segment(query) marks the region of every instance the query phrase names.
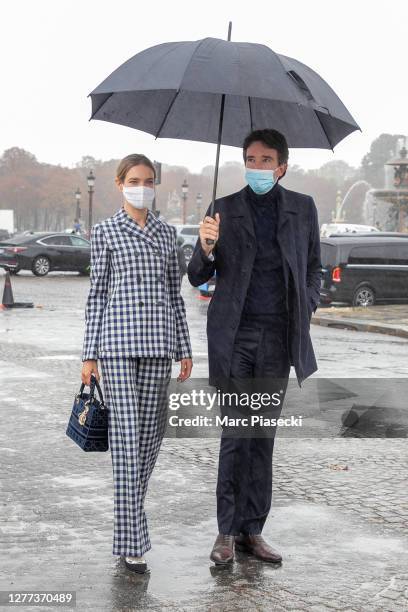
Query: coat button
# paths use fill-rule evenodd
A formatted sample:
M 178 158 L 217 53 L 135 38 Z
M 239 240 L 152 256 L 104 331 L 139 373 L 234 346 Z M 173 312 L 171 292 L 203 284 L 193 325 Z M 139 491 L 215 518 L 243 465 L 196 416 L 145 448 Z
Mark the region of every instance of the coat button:
M 143 306 L 144 304 L 144 302 L 143 301 L 139 301 L 138 304 L 139 306 Z

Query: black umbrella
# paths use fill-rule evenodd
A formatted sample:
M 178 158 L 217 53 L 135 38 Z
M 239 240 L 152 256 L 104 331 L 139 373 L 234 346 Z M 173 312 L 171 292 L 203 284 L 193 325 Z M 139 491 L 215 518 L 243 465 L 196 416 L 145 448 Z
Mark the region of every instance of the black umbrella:
M 231 22 L 227 40 L 208 38 L 196 41 L 169 42 L 151 47 L 137 54 L 121 65 L 90 93 L 92 104 L 92 114 L 90 118 L 125 125 L 159 137 L 217 143 L 217 151 L 211 213 L 216 195 L 220 147 L 223 144 L 241 147 L 245 137 L 251 130 L 272 127 L 285 135 L 289 147 L 331 149 L 347 135 L 360 128 L 339 98 L 326 82 L 314 71 L 297 60 L 276 53 L 265 45 L 243 42 L 231 42 Z

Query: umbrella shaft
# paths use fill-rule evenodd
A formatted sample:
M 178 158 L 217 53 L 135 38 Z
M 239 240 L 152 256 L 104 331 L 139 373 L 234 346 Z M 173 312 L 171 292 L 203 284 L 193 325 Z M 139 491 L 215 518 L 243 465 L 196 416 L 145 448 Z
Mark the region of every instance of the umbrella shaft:
M 212 218 L 214 215 L 214 204 L 216 196 L 218 177 L 219 160 L 222 135 L 223 118 L 224 114 L 225 98 L 225 94 L 222 94 L 220 115 L 218 135 L 217 146 L 215 169 L 214 178 L 212 199 L 210 213 Z M 228 41 L 231 41 L 232 22 L 230 20 L 228 31 Z
M 222 134 L 223 118 L 224 114 L 225 98 L 225 94 L 222 94 L 221 107 L 219 126 L 218 134 L 217 149 L 216 158 L 214 179 L 212 199 L 211 208 L 211 215 L 213 218 L 214 210 L 214 204 L 216 196 L 217 185 L 218 179 L 218 174 L 220 151 Z

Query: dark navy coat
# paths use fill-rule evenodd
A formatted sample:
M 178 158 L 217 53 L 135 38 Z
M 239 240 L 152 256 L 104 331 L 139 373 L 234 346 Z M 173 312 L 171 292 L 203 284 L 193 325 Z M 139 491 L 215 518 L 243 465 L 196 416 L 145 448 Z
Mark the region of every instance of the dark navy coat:
M 197 286 L 207 281 L 216 272 L 216 288 L 207 311 L 207 327 L 209 370 L 209 385 L 220 386 L 229 378 L 234 339 L 239 325 L 256 253 L 256 240 L 248 196 L 250 187 L 246 186 L 236 193 L 217 199 L 214 204 L 214 213 L 220 213 L 220 227 L 219 238 L 213 250 L 214 261 L 204 255 L 199 237 L 188 266 L 188 275 L 191 285 Z M 313 198 L 307 195 L 286 189 L 278 183 L 278 219 L 277 238 L 282 252 L 289 317 L 288 343 L 291 365 L 294 365 L 299 388 L 304 380 L 318 369 L 310 335 L 310 319 L 320 300 L 321 265 L 318 214 Z M 210 206 L 205 214 L 210 215 Z

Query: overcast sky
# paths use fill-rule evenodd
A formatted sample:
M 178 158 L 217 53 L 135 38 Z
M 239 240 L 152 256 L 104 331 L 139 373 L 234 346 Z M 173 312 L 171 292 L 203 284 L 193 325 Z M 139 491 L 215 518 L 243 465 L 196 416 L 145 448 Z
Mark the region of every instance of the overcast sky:
M 168 41 L 196 40 L 207 37 L 227 38 L 228 20 L 233 22 L 232 40 L 266 44 L 277 52 L 298 59 L 318 72 L 337 93 L 362 129 L 351 134 L 332 150 L 291 149 L 289 162 L 307 168 L 313 168 L 333 159 L 343 159 L 356 166 L 369 148 L 371 141 L 383 132 L 407 134 L 408 130 L 406 61 L 407 45 L 408 1 L 396 0 L 391 3 L 361 0 L 330 2 L 317 0 L 276 2 L 259 0 L 255 2 L 225 1 L 160 0 L 107 2 L 102 0 L 28 0 L 2 3 L 0 30 L 0 55 L 2 82 L 0 101 L 0 153 L 15 145 L 34 153 L 39 161 L 72 167 L 85 154 L 101 159 L 121 158 L 132 152 L 140 152 L 165 163 L 184 165 L 197 172 L 215 160 L 215 145 L 165 139 L 155 140 L 153 136 L 125 127 L 98 121 L 89 121 L 92 100 L 86 96 L 119 65 L 145 48 Z M 222 146 L 221 161 L 242 160 L 240 148 Z

